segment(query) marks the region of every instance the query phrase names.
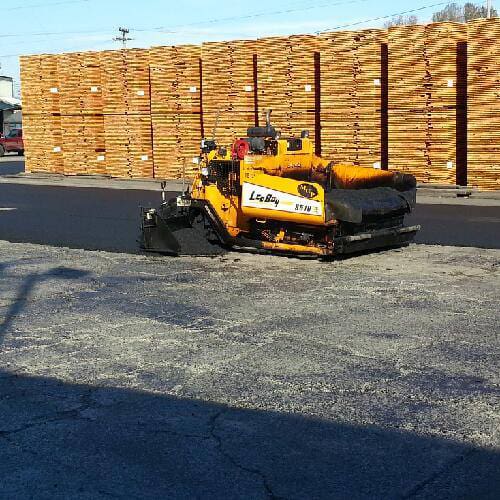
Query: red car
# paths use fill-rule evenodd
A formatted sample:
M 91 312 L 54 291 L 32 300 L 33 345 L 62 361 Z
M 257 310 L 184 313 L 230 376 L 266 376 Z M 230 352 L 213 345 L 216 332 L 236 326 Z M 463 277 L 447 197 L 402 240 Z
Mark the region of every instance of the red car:
M 13 129 L 4 137 L 0 134 L 0 157 L 9 152 L 17 152 L 19 156 L 24 154 L 24 147 L 22 133 L 22 129 Z

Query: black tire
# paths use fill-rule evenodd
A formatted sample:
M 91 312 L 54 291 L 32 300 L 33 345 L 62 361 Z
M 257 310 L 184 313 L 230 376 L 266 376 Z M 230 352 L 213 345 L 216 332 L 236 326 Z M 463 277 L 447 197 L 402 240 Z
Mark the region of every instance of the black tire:
M 24 150 L 20 150 L 18 151 L 17 152 L 18 156 L 24 156 Z
M 0 145 L 0 157 L 3 157 L 5 153 L 5 151 L 3 147 L 3 146 Z

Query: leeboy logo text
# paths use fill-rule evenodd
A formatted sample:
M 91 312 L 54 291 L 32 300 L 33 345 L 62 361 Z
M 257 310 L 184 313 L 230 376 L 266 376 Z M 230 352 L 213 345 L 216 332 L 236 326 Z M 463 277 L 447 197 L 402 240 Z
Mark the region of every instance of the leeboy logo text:
M 266 194 L 266 195 L 255 192 L 257 191 L 252 191 L 252 192 L 249 199 L 251 201 L 257 201 L 261 203 L 272 204 L 274 204 L 276 208 L 277 207 L 279 206 L 280 200 L 275 196 L 271 194 Z

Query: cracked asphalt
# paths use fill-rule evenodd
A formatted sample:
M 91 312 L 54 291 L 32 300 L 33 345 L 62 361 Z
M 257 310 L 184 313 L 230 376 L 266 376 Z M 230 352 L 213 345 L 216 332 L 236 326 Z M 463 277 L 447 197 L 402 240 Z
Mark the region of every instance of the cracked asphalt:
M 500 251 L 421 245 L 332 262 L 236 253 L 214 258 L 161 258 L 0 242 L 0 498 L 82 499 L 119 498 L 342 498 L 454 498 L 500 498 L 500 354 L 499 319 Z

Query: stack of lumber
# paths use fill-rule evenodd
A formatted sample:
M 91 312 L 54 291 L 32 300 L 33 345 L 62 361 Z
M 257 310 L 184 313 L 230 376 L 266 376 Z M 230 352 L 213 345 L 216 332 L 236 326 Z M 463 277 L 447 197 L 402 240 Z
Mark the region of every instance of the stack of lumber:
M 104 118 L 103 120 L 102 75 L 100 61 L 100 53 L 96 52 L 62 54 L 59 59 L 59 72 L 61 83 L 60 97 L 61 125 L 62 136 L 64 140 L 63 148 L 64 168 L 65 175 L 104 175 L 108 173 L 106 168 Z
M 25 151 L 25 170 L 28 172 L 35 172 L 47 169 L 47 164 L 45 160 L 45 151 L 43 143 L 44 136 L 43 129 L 44 118 L 42 107 L 42 99 L 41 68 L 40 66 L 41 60 L 40 56 L 24 56 L 20 58 L 20 65 L 22 85 L 21 89 L 23 106 L 23 136 Z
M 62 150 L 62 141 L 60 121 L 60 82 L 58 68 L 58 55 L 40 55 L 40 56 L 26 57 L 21 57 L 21 70 L 23 81 L 30 82 L 22 88 L 23 110 L 24 121 L 23 126 L 23 136 L 26 154 L 26 172 L 64 173 Z
M 358 33 L 355 37 L 354 73 L 356 94 L 355 103 L 357 107 L 356 115 L 358 127 L 357 158 L 360 166 L 368 167 L 381 168 L 381 114 L 382 70 L 382 55 L 381 48 L 383 43 L 387 43 L 387 36 L 385 31 L 379 30 L 365 30 Z
M 292 77 L 290 63 L 290 46 L 288 37 L 270 37 L 258 40 L 257 44 L 258 92 L 259 120 L 262 121 L 266 111 L 272 108 L 272 121 L 275 127 L 281 131 L 283 135 L 291 135 L 292 122 L 292 112 L 290 80 Z
M 357 104 L 355 100 L 356 92 L 354 74 L 354 43 L 355 32 L 334 32 L 321 35 L 323 41 L 321 53 L 321 109 L 322 131 L 322 152 L 324 157 L 336 162 L 347 162 L 359 164 L 357 145 L 359 141 L 358 134 L 358 126 L 356 118 Z
M 290 123 L 291 133 L 296 136 L 300 136 L 301 131 L 308 130 L 312 141 L 315 142 L 315 124 L 316 98 L 315 75 L 315 52 L 321 53 L 321 41 L 318 37 L 309 35 L 298 35 L 289 37 L 289 64 L 291 77 L 288 82 L 292 112 Z
M 430 105 L 430 96 L 428 91 L 426 78 L 428 67 L 425 55 L 426 43 L 425 26 L 401 26 L 390 28 L 388 34 L 389 62 L 389 168 L 410 173 L 416 176 L 419 182 L 429 182 L 429 158 L 427 145 L 429 122 L 428 112 Z
M 215 138 L 219 144 L 227 146 L 231 145 L 235 139 L 246 135 L 247 128 L 254 125 L 255 121 L 254 56 L 256 48 L 255 42 L 235 40 L 237 41 L 204 43 L 202 47 L 203 75 L 203 119 L 206 137 L 212 138 L 215 131 Z
M 470 185 L 486 190 L 500 189 L 500 22 L 499 18 L 487 20 L 479 20 L 470 23 L 468 29 L 468 78 L 469 82 L 468 97 L 468 180 Z
M 442 184 L 455 184 L 457 177 L 457 165 L 460 159 L 456 153 L 462 145 L 457 142 L 457 132 L 465 119 L 465 102 L 460 102 L 459 96 L 463 95 L 465 82 L 459 79 L 461 62 L 459 57 L 458 44 L 467 40 L 466 25 L 455 23 L 436 23 L 425 26 L 411 26 L 389 28 L 389 163 L 391 168 L 407 171 L 415 175 L 420 182 L 428 182 Z
M 101 53 L 102 83 L 105 142 L 105 161 L 107 174 L 114 177 L 148 178 L 154 176 L 152 134 L 150 96 L 149 57 L 149 50 L 143 49 L 129 49 L 131 50 L 105 51 Z
M 315 81 L 315 53 L 320 51 L 321 41 L 318 37 L 306 35 L 288 37 L 273 37 L 261 39 L 256 42 L 258 77 L 258 103 L 261 122 L 266 111 L 272 108 L 272 123 L 285 135 L 293 135 L 300 136 L 301 130 L 309 130 L 311 139 L 315 141 L 315 98 L 316 94 Z
M 80 115 L 103 114 L 102 86 L 102 77 L 100 63 L 100 54 L 97 52 L 84 52 L 82 53 L 71 53 L 59 55 L 59 73 L 61 82 L 60 97 L 60 111 L 62 115 Z
M 192 160 L 199 155 L 199 151 L 201 136 L 201 115 L 200 60 L 201 51 L 199 46 L 191 45 L 183 46 L 157 47 L 150 49 L 151 117 L 152 121 L 155 174 L 155 178 L 166 178 L 175 179 L 180 178 L 184 175 L 192 175 L 195 167 Z
M 460 102 L 459 97 L 463 95 L 465 82 L 459 78 L 460 69 L 457 65 L 461 63 L 457 50 L 458 44 L 467 40 L 467 30 L 465 25 L 457 23 L 436 23 L 425 26 L 426 87 L 428 98 L 428 126 L 427 139 L 428 181 L 432 183 L 445 184 L 455 184 L 457 177 L 457 165 L 460 160 L 457 156 L 457 126 L 461 126 L 458 120 L 465 120 L 465 102 Z
M 25 150 L 25 171 L 33 173 L 43 173 L 64 174 L 64 167 L 61 144 L 62 144 L 60 116 L 33 114 L 25 114 L 23 117 L 23 138 Z
M 20 68 L 22 85 L 21 89 L 23 108 L 23 114 L 28 115 L 40 115 L 43 113 L 42 104 L 42 87 L 41 56 L 36 55 L 32 56 L 20 56 Z
M 321 95 L 322 147 L 324 156 L 340 162 L 350 162 L 366 167 L 380 167 L 381 149 L 381 136 L 380 132 L 381 114 L 381 45 L 385 40 L 385 32 L 380 30 L 367 30 L 359 32 L 335 32 L 322 35 L 323 43 L 321 55 Z
M 420 182 L 455 184 L 467 174 L 469 184 L 483 189 L 500 189 L 500 19 L 474 21 L 467 25 L 452 23 L 394 27 L 389 29 L 264 38 L 254 41 L 211 42 L 198 46 L 192 45 L 21 57 L 21 65 L 26 171 L 81 175 L 175 179 L 195 173 L 200 139 L 214 135 L 221 145 L 230 145 L 258 120 L 262 126 L 266 110 L 273 109 L 272 122 L 285 135 L 297 135 L 307 129 L 314 142 L 320 101 L 322 155 L 327 159 L 378 168 L 389 154 L 389 168 L 413 173 Z M 388 102 L 386 107 L 385 96 L 386 44 L 388 49 Z M 320 56 L 320 90 L 317 86 L 317 52 Z M 388 140 L 382 126 L 388 116 Z

